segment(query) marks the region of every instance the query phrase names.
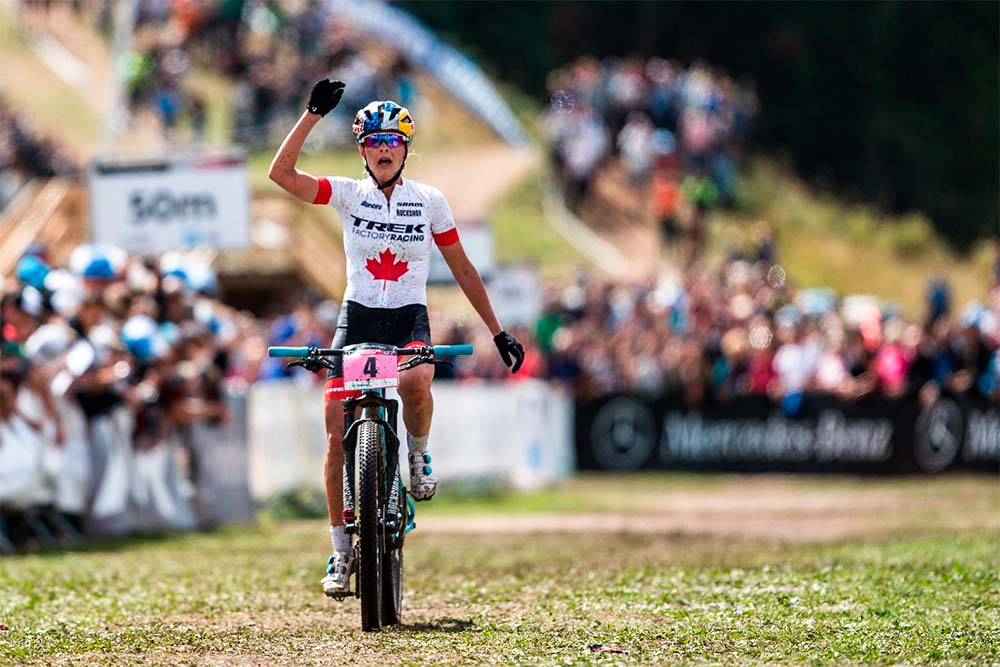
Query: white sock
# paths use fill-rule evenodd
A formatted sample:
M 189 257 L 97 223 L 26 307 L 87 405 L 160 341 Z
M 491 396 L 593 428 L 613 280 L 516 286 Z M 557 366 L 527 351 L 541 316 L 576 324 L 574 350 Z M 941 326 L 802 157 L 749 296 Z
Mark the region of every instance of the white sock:
M 419 438 L 407 433 L 407 440 L 408 450 L 410 454 L 422 454 L 426 452 L 429 434 Z
M 343 525 L 336 526 L 330 526 L 330 533 L 332 546 L 334 551 L 351 552 L 352 546 L 351 536 L 346 533 Z

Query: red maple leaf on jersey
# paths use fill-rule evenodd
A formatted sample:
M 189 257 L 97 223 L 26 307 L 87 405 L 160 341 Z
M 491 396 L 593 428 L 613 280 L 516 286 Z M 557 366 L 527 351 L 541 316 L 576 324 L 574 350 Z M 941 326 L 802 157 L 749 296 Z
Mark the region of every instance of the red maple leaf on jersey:
M 383 289 L 385 289 L 388 281 L 398 281 L 399 277 L 408 272 L 408 262 L 404 261 L 396 262 L 396 256 L 387 248 L 378 255 L 378 259 L 370 258 L 366 259 L 366 269 L 373 275 L 373 279 L 383 281 Z

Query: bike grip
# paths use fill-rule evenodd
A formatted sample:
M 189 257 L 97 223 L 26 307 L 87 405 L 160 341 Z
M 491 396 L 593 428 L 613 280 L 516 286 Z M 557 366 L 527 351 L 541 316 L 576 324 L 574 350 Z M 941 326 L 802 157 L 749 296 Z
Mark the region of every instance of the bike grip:
M 268 347 L 267 352 L 269 357 L 303 357 L 308 355 L 309 349 L 308 347 Z
M 436 355 L 452 355 L 456 356 L 461 355 L 473 355 L 473 346 L 468 344 L 463 344 L 461 345 L 437 345 L 433 347 L 434 353 Z

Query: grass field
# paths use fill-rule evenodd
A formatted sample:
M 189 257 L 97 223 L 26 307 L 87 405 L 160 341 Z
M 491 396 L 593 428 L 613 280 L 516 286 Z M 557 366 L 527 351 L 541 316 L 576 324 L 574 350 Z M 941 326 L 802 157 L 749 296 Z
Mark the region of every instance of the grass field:
M 316 594 L 328 543 L 322 521 L 273 522 L 209 534 L 172 536 L 99 545 L 82 552 L 27 555 L 0 560 L 0 660 L 0 664 L 130 665 L 511 664 L 998 664 L 1000 658 L 1000 488 L 995 477 L 949 477 L 892 481 L 826 478 L 659 475 L 634 478 L 578 478 L 552 491 L 468 502 L 452 498 L 418 511 L 418 527 L 408 542 L 404 625 L 377 633 L 360 632 L 357 601 L 337 603 Z M 629 653 L 594 653 L 594 643 Z

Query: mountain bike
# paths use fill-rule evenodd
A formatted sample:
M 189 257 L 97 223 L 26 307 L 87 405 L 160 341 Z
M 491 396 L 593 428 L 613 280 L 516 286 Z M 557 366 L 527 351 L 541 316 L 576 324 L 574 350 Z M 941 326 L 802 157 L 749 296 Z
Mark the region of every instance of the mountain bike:
M 415 507 L 400 476 L 399 455 L 400 441 L 397 434 L 398 401 L 386 397 L 385 390 L 397 386 L 399 373 L 424 363 L 451 365 L 435 355 L 471 355 L 472 345 L 443 345 L 402 348 L 372 343 L 363 343 L 342 348 L 290 347 L 268 347 L 268 356 L 296 359 L 287 366 L 299 366 L 313 372 L 334 368 L 330 356 L 342 356 L 344 390 L 357 392 L 343 401 L 345 425 L 343 441 L 344 453 L 343 515 L 346 533 L 358 536 L 354 543 L 355 591 L 343 594 L 361 599 L 362 630 L 368 631 L 399 623 L 401 618 L 403 563 L 403 546 L 406 534 L 415 528 Z M 396 358 L 410 357 L 400 364 Z

